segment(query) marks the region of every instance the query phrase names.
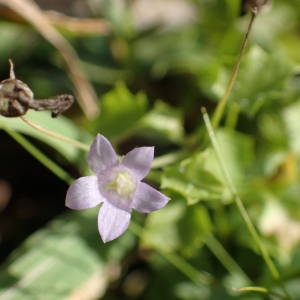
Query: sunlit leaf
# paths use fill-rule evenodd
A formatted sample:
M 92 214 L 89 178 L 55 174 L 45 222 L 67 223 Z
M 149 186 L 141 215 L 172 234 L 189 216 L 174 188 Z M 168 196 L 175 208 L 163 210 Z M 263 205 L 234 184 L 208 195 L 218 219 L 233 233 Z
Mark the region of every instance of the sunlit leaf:
M 184 204 L 176 201 L 170 203 L 163 209 L 159 211 L 153 213 L 148 216 L 146 225 L 143 233 L 143 237 L 142 241 L 149 247 L 152 248 L 154 247 L 168 252 L 178 248 L 180 245 L 180 239 L 179 234 L 176 227 L 176 224 L 184 214 L 185 208 Z
M 193 204 L 201 200 L 221 200 L 223 197 L 228 199 L 228 192 L 221 181 L 212 173 L 209 170 L 205 169 L 205 160 L 209 153 L 205 152 L 183 161 L 179 165 L 166 168 L 162 177 L 162 188 L 169 189 L 178 193 L 186 199 L 189 204 Z
M 162 142 L 170 141 L 174 143 L 179 143 L 183 140 L 184 128 L 183 130 L 182 117 L 180 111 L 171 107 L 168 105 L 160 101 L 157 101 L 153 109 L 142 118 L 139 125 L 141 126 L 140 131 L 145 136 L 154 136 Z
M 118 83 L 115 88 L 106 94 L 101 98 L 102 104 L 102 110 L 101 115 L 98 119 L 93 122 L 91 126 L 94 132 L 99 132 L 109 138 L 115 138 L 119 137 L 124 134 L 128 133 L 129 130 L 133 129 L 137 121 L 145 114 L 147 106 L 147 98 L 143 93 L 139 93 L 135 95 L 130 92 L 123 83 Z
M 31 236 L 13 255 L 0 270 L 0 299 L 29 300 L 34 299 L 65 299 L 69 297 L 82 294 L 86 297 L 91 298 L 101 296 L 105 291 L 109 278 L 110 261 L 116 262 L 123 258 L 127 248 L 132 246 L 134 240 L 130 234 L 124 236 L 119 240 L 108 245 L 104 245 L 101 241 L 97 231 L 96 220 L 98 209 L 77 213 L 70 213 L 49 224 L 46 228 L 39 231 Z
M 73 122 L 63 116 L 59 116 L 56 118 L 51 118 L 50 113 L 48 112 L 40 112 L 30 111 L 26 114 L 26 118 L 40 126 L 57 133 L 61 134 L 74 140 L 82 141 L 88 145 L 91 143 L 92 139 L 91 135 L 86 131 L 78 126 Z M 37 139 L 51 147 L 57 151 L 66 159 L 72 162 L 76 162 L 81 151 L 73 145 L 55 138 L 49 136 L 37 130 L 30 127 L 26 124 L 19 118 L 6 118 L 0 117 L 0 129 L 2 124 L 12 130 L 18 131 L 20 133 L 28 135 Z
M 282 96 L 284 85 L 286 81 L 292 73 L 291 67 L 287 60 L 279 55 L 271 54 L 266 52 L 258 46 L 253 46 L 244 58 L 242 62 L 238 77 L 231 94 L 230 99 L 239 103 L 243 112 L 250 115 L 254 115 L 262 106 L 269 105 L 272 100 L 275 100 Z M 213 88 L 220 98 L 223 94 L 228 80 L 228 76 L 221 72 L 219 79 L 216 83 Z

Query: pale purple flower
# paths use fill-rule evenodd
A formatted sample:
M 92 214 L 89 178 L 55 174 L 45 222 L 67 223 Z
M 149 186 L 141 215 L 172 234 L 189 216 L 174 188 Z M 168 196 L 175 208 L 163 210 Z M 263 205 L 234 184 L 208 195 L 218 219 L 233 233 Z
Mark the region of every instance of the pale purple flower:
M 74 181 L 67 191 L 66 200 L 66 206 L 72 209 L 80 210 L 90 208 L 102 203 L 98 217 L 98 227 L 101 238 L 105 242 L 110 241 L 120 236 L 128 227 L 130 221 L 132 208 L 142 213 L 148 213 L 160 209 L 165 206 L 170 199 L 147 184 L 140 181 L 149 173 L 154 155 L 154 147 L 144 147 L 136 148 L 129 152 L 124 157 L 119 158 L 108 140 L 103 136 L 98 134 L 89 151 L 88 158 L 88 163 L 95 175 L 82 177 Z

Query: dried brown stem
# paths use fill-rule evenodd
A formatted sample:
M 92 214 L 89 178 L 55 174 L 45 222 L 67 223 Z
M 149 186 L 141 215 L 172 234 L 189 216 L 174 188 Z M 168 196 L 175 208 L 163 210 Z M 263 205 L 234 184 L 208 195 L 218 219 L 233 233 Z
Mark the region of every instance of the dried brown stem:
M 75 86 L 76 96 L 80 105 L 88 118 L 94 118 L 99 112 L 99 107 L 97 103 L 97 96 L 91 84 L 88 82 L 86 77 L 80 66 L 79 60 L 74 50 L 68 42 L 51 24 L 41 9 L 37 6 L 35 2 L 31 0 L 0 0 L 0 4 L 2 3 L 20 15 L 36 28 L 36 30 L 56 48 L 60 52 L 66 63 L 69 76 Z
M 60 30 L 66 31 L 75 35 L 107 35 L 110 31 L 110 27 L 108 23 L 102 19 L 82 18 L 71 17 L 59 12 L 53 11 L 43 11 L 44 15 L 53 26 Z M 3 5 L 0 5 L 0 15 L 3 19 L 17 23 L 24 24 L 28 24 L 28 21 L 19 14 L 14 11 Z

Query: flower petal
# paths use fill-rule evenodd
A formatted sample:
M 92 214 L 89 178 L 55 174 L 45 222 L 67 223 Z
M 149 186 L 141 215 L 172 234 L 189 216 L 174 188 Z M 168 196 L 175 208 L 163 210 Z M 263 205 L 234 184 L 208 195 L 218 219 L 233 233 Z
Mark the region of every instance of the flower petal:
M 78 210 L 90 208 L 95 206 L 100 203 L 104 200 L 99 191 L 98 182 L 96 176 L 87 176 L 85 177 L 81 177 L 73 182 L 69 188 L 66 195 L 65 205 L 72 209 Z
M 142 179 L 147 175 L 150 170 L 154 155 L 154 147 L 140 147 L 132 150 L 126 154 L 121 164 L 125 166 L 129 169 L 135 174 L 138 180 Z
M 147 213 L 153 211 L 158 210 L 165 206 L 170 199 L 166 196 L 158 191 L 147 184 L 142 182 L 141 181 L 138 185 L 134 199 L 131 207 L 142 213 Z
M 104 243 L 108 242 L 120 236 L 128 227 L 130 220 L 131 216 L 130 212 L 120 209 L 106 202 L 104 202 L 100 210 L 98 217 L 98 227 L 100 235 Z
M 102 171 L 107 168 L 117 164 L 118 162 L 118 157 L 110 142 L 102 135 L 98 134 L 91 146 L 89 151 L 88 158 L 88 162 L 91 169 L 96 173 Z

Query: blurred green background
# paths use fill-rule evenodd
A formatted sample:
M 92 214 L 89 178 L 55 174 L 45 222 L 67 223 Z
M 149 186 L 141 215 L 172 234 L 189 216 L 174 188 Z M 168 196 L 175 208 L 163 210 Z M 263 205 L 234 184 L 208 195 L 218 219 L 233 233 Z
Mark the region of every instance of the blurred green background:
M 240 70 L 220 126 L 215 130 L 222 156 L 236 189 L 280 274 L 280 280 L 274 279 L 235 204 L 232 194 L 209 142 L 200 110 L 205 106 L 210 116 L 224 92 L 233 66 L 236 61 L 250 18 L 239 0 L 126 0 L 112 1 L 103 0 L 19 1 L 0 1 L 0 79 L 8 78 L 8 58 L 14 60 L 16 76 L 29 85 L 38 99 L 65 93 L 75 94 L 78 101 L 62 116 L 52 120 L 48 112 L 28 112 L 27 118 L 45 127 L 87 144 L 100 132 L 111 140 L 122 155 L 136 146 L 155 145 L 156 160 L 147 181 L 173 199 L 163 210 L 147 215 L 134 214 L 130 229 L 120 238 L 104 245 L 98 236 L 96 222 L 98 208 L 82 212 L 65 210 L 64 199 L 68 184 L 74 179 L 89 172 L 83 151 L 73 146 L 46 136 L 32 129 L 20 120 L 0 117 L 0 272 L 0 299 L 260 299 L 300 299 L 300 247 L 300 185 L 299 181 L 300 129 L 300 0 L 274 0 L 271 6 L 260 12 L 255 20 Z M 56 166 L 45 167 L 37 153 L 33 156 L 28 153 L 28 147 L 35 147 Z M 258 286 L 266 289 L 252 292 L 240 292 L 235 289 L 245 286 Z M 77 65 L 86 77 L 78 81 L 79 73 L 72 74 Z

